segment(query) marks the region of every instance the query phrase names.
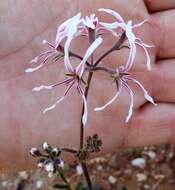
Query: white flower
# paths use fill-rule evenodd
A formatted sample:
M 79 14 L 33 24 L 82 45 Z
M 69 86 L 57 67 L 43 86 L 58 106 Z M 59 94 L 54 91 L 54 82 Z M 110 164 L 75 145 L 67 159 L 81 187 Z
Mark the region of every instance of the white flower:
M 113 98 L 110 100 L 104 105 L 100 107 L 95 108 L 94 111 L 99 111 L 103 110 L 115 101 L 121 93 L 123 88 L 127 89 L 128 93 L 129 91 L 130 99 L 130 104 L 127 117 L 126 116 L 125 122 L 127 123 L 130 119 L 132 115 L 133 111 L 134 101 L 134 93 L 130 86 L 129 87 L 129 83 L 133 83 L 139 86 L 142 91 L 144 95 L 144 98 L 151 103 L 156 106 L 158 104 L 155 104 L 153 98 L 149 95 L 147 91 L 140 82 L 133 78 L 132 77 L 129 73 L 127 69 L 128 68 L 122 67 L 118 68 L 120 69 L 116 69 L 116 74 L 118 75 L 115 80 L 117 87 L 117 91 Z
M 87 102 L 85 97 L 84 92 L 82 85 L 82 78 L 84 71 L 86 62 L 92 54 L 102 42 L 103 41 L 101 37 L 98 37 L 90 46 L 87 50 L 83 58 L 83 59 L 76 68 L 73 68 L 73 67 L 70 62 L 65 62 L 67 74 L 66 75 L 66 79 L 59 83 L 52 85 L 47 86 L 43 85 L 34 88 L 33 90 L 35 91 L 39 91 L 45 89 L 45 90 L 49 90 L 60 85 L 64 85 L 67 87 L 65 91 L 63 96 L 57 100 L 54 104 L 44 109 L 43 113 L 45 113 L 55 108 L 57 105 L 58 104 L 63 101 L 70 90 L 74 85 L 78 92 L 82 97 L 84 105 L 84 112 L 82 120 L 84 127 L 87 121 L 87 113 L 88 115 L 87 106 Z
M 112 23 L 108 23 L 100 22 L 101 25 L 109 29 L 114 30 L 121 29 L 125 32 L 130 48 L 129 57 L 126 64 L 126 68 L 128 68 L 128 70 L 131 68 L 134 62 L 136 55 L 136 45 L 138 45 L 143 48 L 144 51 L 146 55 L 147 61 L 147 67 L 149 71 L 151 69 L 151 65 L 150 56 L 149 56 L 147 48 L 153 47 L 155 46 L 151 46 L 144 43 L 140 38 L 136 37 L 133 31 L 133 29 L 141 26 L 147 21 L 147 19 L 140 23 L 133 25 L 131 20 L 130 20 L 126 23 L 125 23 L 123 18 L 120 15 L 120 14 L 112 10 L 108 9 L 99 9 L 99 11 L 102 11 L 107 13 L 115 17 L 116 19 L 116 21 Z

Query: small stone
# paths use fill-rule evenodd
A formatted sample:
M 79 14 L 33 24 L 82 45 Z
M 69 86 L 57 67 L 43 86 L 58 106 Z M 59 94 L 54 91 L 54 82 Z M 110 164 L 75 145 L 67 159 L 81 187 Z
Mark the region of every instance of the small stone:
M 37 182 L 36 180 L 36 187 L 37 189 L 41 189 L 43 185 L 43 181 L 42 180 L 38 180 Z
M 78 175 L 82 175 L 83 173 L 83 171 L 81 165 L 77 165 L 76 167 L 76 171 Z
M 147 175 L 143 173 L 140 173 L 136 174 L 136 175 L 138 183 L 139 182 L 143 182 L 147 180 Z
M 161 174 L 158 174 L 154 176 L 154 179 L 157 180 L 162 180 L 166 177 L 165 176 Z
M 113 177 L 112 175 L 108 177 L 108 181 L 111 182 L 109 183 L 113 185 L 116 184 L 117 180 L 114 176 Z
M 104 168 L 100 165 L 98 165 L 97 169 L 98 171 L 102 171 L 103 169 Z
M 113 167 L 111 168 L 119 169 L 120 168 L 122 164 L 122 160 L 121 156 L 120 156 L 116 154 L 114 155 L 113 155 L 109 161 L 109 166 Z
M 3 185 L 1 186 L 6 187 L 8 183 L 7 181 L 4 181 L 0 183 Z
M 141 169 L 144 169 L 146 165 L 146 162 L 144 158 L 137 158 L 131 161 L 131 163 L 132 165 Z
M 21 171 L 20 173 L 19 171 L 19 176 L 23 179 L 25 180 L 28 179 L 29 176 L 27 172 L 25 171 Z
M 132 170 L 131 169 L 128 169 L 124 170 L 124 173 L 129 176 L 133 175 L 132 174 Z
M 156 154 L 154 151 L 151 150 L 147 152 L 147 154 L 150 158 L 151 159 L 153 160 L 154 158 L 155 160 Z
M 144 188 L 146 190 L 150 190 L 151 189 L 150 185 L 146 184 L 145 183 Z

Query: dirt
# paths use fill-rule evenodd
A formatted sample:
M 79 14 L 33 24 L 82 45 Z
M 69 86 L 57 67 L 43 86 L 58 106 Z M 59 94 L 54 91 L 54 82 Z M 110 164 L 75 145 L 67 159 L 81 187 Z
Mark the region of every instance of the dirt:
M 108 154 L 102 157 L 90 160 L 88 164 L 90 169 L 91 178 L 94 183 L 99 185 L 105 190 L 121 190 L 121 188 L 125 186 L 129 190 L 175 190 L 175 145 L 163 145 L 159 146 L 146 147 L 139 149 L 131 149 L 123 150 L 117 153 L 113 154 Z M 58 180 L 56 177 L 48 178 L 46 172 L 37 170 L 39 171 L 27 172 L 25 171 L 14 174 L 9 175 L 1 174 L 0 179 L 0 190 L 33 190 L 37 189 L 44 190 L 50 190 L 52 184 L 57 182 Z M 84 179 L 80 171 L 75 170 L 76 172 L 71 168 L 67 166 L 66 173 L 69 177 L 70 181 L 74 184 L 78 181 Z M 133 166 L 133 160 L 138 159 L 145 162 L 137 162 L 138 166 Z

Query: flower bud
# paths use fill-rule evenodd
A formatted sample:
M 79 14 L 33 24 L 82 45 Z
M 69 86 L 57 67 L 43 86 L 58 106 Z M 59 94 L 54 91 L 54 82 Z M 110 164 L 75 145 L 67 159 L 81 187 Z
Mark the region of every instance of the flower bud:
M 41 155 L 40 151 L 36 148 L 31 148 L 30 153 L 31 155 L 37 157 L 41 156 Z
M 52 162 L 48 162 L 50 163 L 47 163 L 44 167 L 47 172 L 54 172 L 54 166 Z

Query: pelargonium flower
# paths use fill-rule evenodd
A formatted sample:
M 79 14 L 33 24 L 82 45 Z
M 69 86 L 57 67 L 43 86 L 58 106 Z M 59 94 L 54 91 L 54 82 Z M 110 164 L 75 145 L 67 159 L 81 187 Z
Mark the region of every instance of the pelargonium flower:
M 99 111 L 104 110 L 104 109 L 115 101 L 121 93 L 123 88 L 125 87 L 128 91 L 130 95 L 130 104 L 128 114 L 125 120 L 127 122 L 129 121 L 131 117 L 133 112 L 134 100 L 134 93 L 131 87 L 130 88 L 130 83 L 133 83 L 139 86 L 142 91 L 143 91 L 144 97 L 146 100 L 155 105 L 156 105 L 153 99 L 148 93 L 147 91 L 141 83 L 137 80 L 132 77 L 129 72 L 127 67 L 122 66 L 118 68 L 117 68 L 115 72 L 112 75 L 116 83 L 117 87 L 117 91 L 114 97 L 110 100 L 104 105 L 102 107 L 98 107 L 93 110 L 95 111 Z
M 65 61 L 66 66 L 66 70 L 67 74 L 66 75 L 66 79 L 62 81 L 62 82 L 47 86 L 46 85 L 42 85 L 33 89 L 33 91 L 48 90 L 52 89 L 60 85 L 66 85 L 67 88 L 66 89 L 62 97 L 57 100 L 53 105 L 47 108 L 42 112 L 45 113 L 55 108 L 57 104 L 58 104 L 65 99 L 66 96 L 72 87 L 75 86 L 79 94 L 82 96 L 84 105 L 84 112 L 82 120 L 84 127 L 87 121 L 87 103 L 86 98 L 84 94 L 84 89 L 82 85 L 85 83 L 82 77 L 84 72 L 86 62 L 92 54 L 96 49 L 102 42 L 103 41 L 101 37 L 98 37 L 90 46 L 87 50 L 83 58 L 83 59 L 76 68 L 73 68 L 73 67 L 70 62 Z
M 121 29 L 125 32 L 130 48 L 129 56 L 126 64 L 126 68 L 130 69 L 132 66 L 133 65 L 136 54 L 136 45 L 138 45 L 143 48 L 144 51 L 146 55 L 147 61 L 147 67 L 149 71 L 151 68 L 151 64 L 150 57 L 146 48 L 154 47 L 155 46 L 151 46 L 144 43 L 140 38 L 136 37 L 133 31 L 133 29 L 139 27 L 143 25 L 147 20 L 144 20 L 143 22 L 133 25 L 131 20 L 129 20 L 126 24 L 125 22 L 123 18 L 122 18 L 120 14 L 112 10 L 108 9 L 99 9 L 99 11 L 102 11 L 107 13 L 115 17 L 116 19 L 116 21 L 112 23 L 108 23 L 100 22 L 100 24 L 108 29 L 113 30 Z

